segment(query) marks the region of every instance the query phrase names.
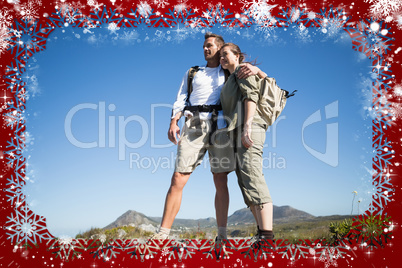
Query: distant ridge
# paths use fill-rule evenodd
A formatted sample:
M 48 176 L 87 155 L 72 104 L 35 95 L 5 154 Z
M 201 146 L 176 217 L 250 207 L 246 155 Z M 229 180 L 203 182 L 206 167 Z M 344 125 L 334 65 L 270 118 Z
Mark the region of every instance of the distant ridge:
M 198 227 L 198 226 L 202 228 L 208 227 L 212 227 L 216 226 L 216 219 L 212 217 L 208 217 L 210 218 L 194 219 L 184 219 L 176 218 L 174 221 L 174 222 L 173 226 L 178 227 Z M 160 217 L 149 217 L 153 220 L 157 222 L 160 224 L 162 218 Z
M 159 225 L 161 221 L 161 217 L 149 217 L 139 212 L 132 210 L 128 210 L 113 222 L 105 227 L 103 229 L 110 229 L 122 226 L 138 226 L 151 225 L 155 226 Z M 273 216 L 274 214 L 274 223 L 288 223 L 307 220 L 312 220 L 316 218 L 315 216 L 300 210 L 298 210 L 289 206 L 274 206 Z M 179 227 L 190 228 L 199 227 L 203 228 L 208 227 L 216 227 L 216 220 L 212 217 L 208 218 L 200 219 L 175 219 L 173 227 Z M 234 212 L 231 216 L 228 217 L 228 225 L 244 225 L 255 224 L 254 218 L 249 208 L 244 208 Z

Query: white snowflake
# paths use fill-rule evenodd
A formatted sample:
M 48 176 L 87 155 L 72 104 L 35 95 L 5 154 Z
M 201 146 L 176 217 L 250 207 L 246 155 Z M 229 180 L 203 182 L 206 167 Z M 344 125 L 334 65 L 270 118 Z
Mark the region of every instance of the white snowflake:
M 308 18 L 311 20 L 314 20 L 316 17 L 316 13 L 312 11 L 311 10 L 308 14 Z
M 117 5 L 116 4 L 115 9 L 118 14 L 124 13 L 122 12 L 124 11 L 123 4 L 119 4 L 121 5 Z
M 67 17 L 70 10 L 70 6 L 66 3 L 61 3 L 63 4 L 60 4 L 56 7 L 59 9 L 60 13 Z
M 340 15 L 338 16 L 333 17 L 331 16 L 325 17 L 322 19 L 320 31 L 325 34 L 326 34 L 326 37 L 331 38 L 338 37 L 340 33 L 344 32 L 343 31 L 343 28 L 346 22 L 346 21 L 345 17 Z
M 45 230 L 47 230 L 46 223 L 46 219 L 42 216 L 35 215 L 26 205 L 20 209 L 15 210 L 16 214 L 9 216 L 6 228 L 5 228 L 11 242 L 21 243 L 25 244 L 26 243 L 35 244 L 43 240 L 47 240 L 51 238 L 50 234 Z
M 131 42 L 138 41 L 139 39 L 139 33 L 136 31 L 135 30 L 129 31 L 125 30 L 122 35 L 119 36 L 119 39 L 129 43 Z
M 22 18 L 26 20 L 36 20 L 39 18 L 38 9 L 42 4 L 43 3 L 39 0 L 35 0 L 37 1 L 28 1 L 28 2 L 21 5 L 17 6 L 17 10 Z
M 66 23 L 73 24 L 80 20 L 82 18 L 82 14 L 79 13 L 74 10 L 70 9 L 65 9 L 65 13 L 64 14 Z
M 38 80 L 37 76 L 34 74 L 30 75 L 29 72 L 25 72 L 24 76 L 22 78 L 25 83 L 26 86 L 24 87 L 28 90 L 26 98 L 29 99 L 30 96 L 34 97 L 40 92 Z
M 186 9 L 186 5 L 182 4 L 177 4 L 179 5 L 175 5 L 174 9 L 179 12 L 181 12 L 185 10 Z
M 12 15 L 10 15 L 8 10 L 6 9 L 2 9 L 4 10 L 0 10 L 0 27 L 10 27 L 12 23 L 12 19 L 13 19 Z
M 268 5 L 267 3 L 263 2 L 260 4 L 255 4 L 250 7 L 250 13 L 257 23 L 261 24 L 268 20 L 273 22 L 274 23 L 276 22 L 275 18 L 271 15 L 271 10 L 277 6 L 278 5 Z
M 62 236 L 58 239 L 58 243 L 62 245 L 71 245 L 72 243 L 73 238 L 66 236 Z
M 370 7 L 370 11 L 373 16 L 377 18 L 384 18 L 384 19 L 392 13 L 402 9 L 402 1 L 400 0 L 363 0 L 366 2 L 372 4 Z
M 23 31 L 22 30 L 20 31 L 13 29 L 10 30 L 10 31 L 15 37 L 20 38 L 21 38 Z
M 72 2 L 71 4 L 70 2 L 70 7 L 74 9 L 75 10 L 80 10 L 85 8 L 85 5 L 79 2 Z
M 165 8 L 165 6 L 169 5 L 169 3 L 163 0 L 153 0 L 153 2 L 156 6 L 157 4 L 157 8 Z
M 0 27 L 0 56 L 10 45 L 9 39 L 11 38 L 11 37 L 10 33 L 6 27 Z
M 331 247 L 327 248 L 329 249 L 324 249 L 324 250 L 320 257 L 319 256 L 319 261 L 324 262 L 326 268 L 327 268 L 332 265 L 336 267 L 338 266 L 337 259 L 341 257 L 341 255 L 337 252 L 336 252 L 335 248 Z
M 163 248 L 162 251 L 161 255 L 164 256 L 168 255 L 169 251 L 167 248 Z
M 402 117 L 402 105 L 401 107 L 400 103 L 392 102 L 391 105 L 391 109 L 392 107 L 391 111 L 393 115 L 394 118 L 400 120 Z
M 22 190 L 26 183 L 25 180 L 20 180 L 16 179 L 12 176 L 6 180 L 8 181 L 7 185 L 7 188 L 3 190 L 7 193 L 8 200 L 6 201 L 10 202 L 11 206 L 19 207 L 25 199 L 26 197 Z M 10 153 L 8 156 L 13 157 L 14 153 Z
M 394 89 L 394 95 L 400 97 L 402 96 L 402 85 L 400 84 L 399 84 L 395 86 Z
M 303 23 L 300 23 L 298 27 L 297 36 L 297 37 L 302 43 L 306 43 L 311 42 L 311 41 L 308 28 L 303 25 Z
M 386 96 L 382 96 L 379 98 L 379 102 L 384 105 L 389 102 L 388 98 Z
M 110 32 L 111 33 L 117 33 L 115 32 L 121 28 L 119 27 L 118 27 L 116 23 L 113 22 L 108 24 L 108 29 Z
M 294 22 L 298 20 L 300 16 L 300 11 L 301 10 L 297 9 L 293 11 L 292 12 L 291 21 Z
M 398 25 L 399 29 L 402 29 L 402 15 L 397 15 L 396 20 L 396 21 Z
M 74 259 L 76 256 L 79 260 L 83 257 L 79 254 L 82 253 L 81 250 L 86 250 L 85 240 L 81 239 L 74 239 L 70 237 L 66 236 L 61 236 L 60 238 L 50 239 L 47 243 L 50 247 L 47 249 L 57 256 L 58 257 L 63 260 L 66 261 Z
M 103 7 L 103 3 L 100 3 L 100 5 L 97 1 L 93 0 L 88 0 L 87 3 L 89 6 L 93 7 L 95 11 L 99 11 L 101 8 L 102 5 Z
M 152 10 L 150 5 L 146 2 L 140 2 L 137 6 L 138 11 L 141 16 L 146 17 L 150 14 Z
M 270 27 L 266 26 L 268 27 L 255 27 L 255 29 L 253 29 L 257 32 L 260 32 L 263 39 L 263 42 L 272 44 L 278 41 L 278 35 L 277 35 L 274 27 Z M 226 31 L 227 30 L 230 30 L 229 34 L 234 34 L 235 32 L 235 28 L 233 27 L 227 27 Z
M 251 0 L 253 1 L 245 0 L 240 0 L 239 3 L 244 5 L 243 6 L 242 8 L 245 10 L 248 9 L 259 9 L 262 8 L 260 7 L 268 4 L 269 0 Z
M 188 8 L 187 1 L 185 0 L 183 1 L 181 0 L 179 3 L 174 6 L 174 10 L 178 12 L 182 12 L 186 10 Z

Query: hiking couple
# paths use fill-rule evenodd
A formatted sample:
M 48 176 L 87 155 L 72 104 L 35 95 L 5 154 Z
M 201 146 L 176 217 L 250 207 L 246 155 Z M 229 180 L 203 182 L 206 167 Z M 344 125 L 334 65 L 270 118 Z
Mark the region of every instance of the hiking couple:
M 166 197 L 160 230 L 149 239 L 168 239 L 171 227 L 180 208 L 183 189 L 193 171 L 201 162 L 207 150 L 216 191 L 215 198 L 215 206 L 218 231 L 217 241 L 227 240 L 227 224 L 229 201 L 229 194 L 227 184 L 227 176 L 230 172 L 235 170 L 240 188 L 245 202 L 252 212 L 257 224 L 259 239 L 273 239 L 273 206 L 269 191 L 262 172 L 262 153 L 267 126 L 258 108 L 259 88 L 259 81 L 267 76 L 259 68 L 249 64 L 242 64 L 244 60 L 244 55 L 238 46 L 232 43 L 225 43 L 222 37 L 211 33 L 206 33 L 203 47 L 204 57 L 207 62 L 205 66 L 191 68 L 184 76 L 174 105 L 168 135 L 169 140 L 177 145 L 177 157 L 170 187 Z M 185 124 L 181 132 L 177 122 L 182 116 L 186 117 Z

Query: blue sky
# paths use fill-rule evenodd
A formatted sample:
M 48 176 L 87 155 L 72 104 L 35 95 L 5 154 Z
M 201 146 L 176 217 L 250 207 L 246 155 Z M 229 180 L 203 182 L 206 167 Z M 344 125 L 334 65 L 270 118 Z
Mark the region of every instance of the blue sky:
M 149 216 L 161 216 L 172 173 L 176 147 L 168 141 L 167 136 L 171 108 L 184 73 L 191 66 L 204 64 L 202 49 L 203 28 L 179 36 L 171 29 L 120 29 L 116 31 L 105 29 L 92 29 L 90 33 L 80 29 L 57 30 L 50 35 L 46 50 L 36 54 L 30 60 L 25 77 L 30 96 L 27 103 L 27 130 L 30 134 L 27 151 L 29 180 L 24 190 L 33 211 L 47 218 L 48 228 L 54 235 L 73 235 L 93 227 L 103 227 L 131 208 Z M 344 31 L 322 33 L 319 29 L 281 29 L 268 33 L 259 32 L 252 28 L 247 30 L 211 28 L 211 31 L 222 34 L 226 41 L 238 44 L 251 60 L 257 58 L 260 68 L 276 80 L 279 86 L 288 90 L 298 89 L 296 96 L 291 98 L 277 124 L 268 131 L 264 153 L 264 172 L 275 206 L 289 205 L 317 216 L 339 214 L 351 214 L 354 191 L 358 191 L 353 206 L 356 214 L 359 199 L 360 213 L 366 209 L 371 199 L 371 119 L 369 114 L 371 70 L 369 60 L 353 49 L 350 39 Z M 204 158 L 204 163 L 193 173 L 185 189 L 179 218 L 197 218 L 214 217 L 214 187 L 208 163 Z M 234 173 L 229 175 L 230 201 L 229 215 L 245 206 Z M 66 133 L 66 124 L 76 140 L 94 148 L 79 148 Z M 137 148 L 120 147 L 125 142 Z

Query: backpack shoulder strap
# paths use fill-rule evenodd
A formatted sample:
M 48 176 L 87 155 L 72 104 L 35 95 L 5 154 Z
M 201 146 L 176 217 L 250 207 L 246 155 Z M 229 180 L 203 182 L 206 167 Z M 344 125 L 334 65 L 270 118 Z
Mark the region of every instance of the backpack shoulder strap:
M 188 72 L 187 86 L 188 92 L 187 96 L 187 100 L 189 100 L 190 95 L 192 92 L 192 81 L 196 73 L 199 69 L 199 66 L 194 66 L 190 68 Z

